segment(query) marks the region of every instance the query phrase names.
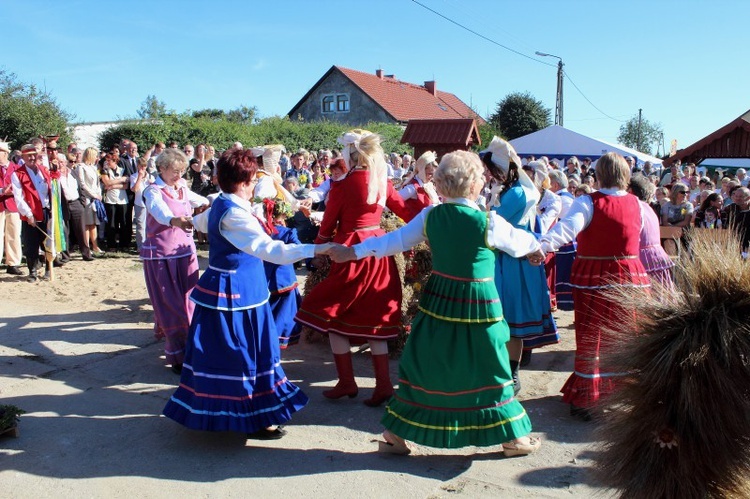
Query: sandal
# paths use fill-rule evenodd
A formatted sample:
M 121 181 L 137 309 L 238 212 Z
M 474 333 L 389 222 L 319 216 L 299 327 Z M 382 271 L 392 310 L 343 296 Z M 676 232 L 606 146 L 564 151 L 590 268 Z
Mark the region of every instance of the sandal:
M 503 450 L 505 457 L 523 456 L 531 454 L 537 451 L 541 445 L 541 439 L 537 437 L 529 437 L 529 444 L 520 444 L 516 442 L 508 442 L 503 444 Z
M 406 441 L 398 437 L 388 430 L 385 430 L 382 435 L 385 441 L 378 441 L 379 446 L 378 451 L 382 453 L 387 453 L 399 455 L 407 455 L 411 453 L 411 449 L 406 442 Z

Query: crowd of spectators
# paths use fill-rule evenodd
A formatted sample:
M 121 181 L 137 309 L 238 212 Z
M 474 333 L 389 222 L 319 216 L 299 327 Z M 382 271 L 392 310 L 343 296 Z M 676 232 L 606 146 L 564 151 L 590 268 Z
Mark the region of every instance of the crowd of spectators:
M 71 142 L 65 151 L 57 147 L 57 137 L 34 138 L 18 150 L 12 150 L 7 142 L 0 142 L 0 263 L 4 259 L 7 274 L 22 276 L 22 259 L 26 259 L 29 280 L 36 281 L 44 258 L 29 265 L 27 252 L 43 253 L 45 232 L 41 232 L 49 221 L 55 195 L 62 209 L 61 239 L 65 242 L 58 249 L 54 265 L 63 267 L 70 259 L 70 248 L 77 246 L 84 262 L 111 252 L 137 255 L 145 238 L 146 211 L 142 193 L 157 177 L 156 159 L 166 149 L 179 149 L 179 143 L 156 143 L 139 153 L 138 144 L 126 138 L 105 152 L 92 147 L 84 149 Z M 323 149 L 316 152 L 300 149 L 294 153 L 283 152 L 278 163 L 283 186 L 297 199 L 314 199 L 316 210 L 325 208 L 325 196 L 329 187 L 331 164 L 342 156 L 340 151 Z M 210 199 L 217 197 L 216 166 L 219 152 L 209 144 L 185 144 L 181 150 L 189 160 L 184 178 L 191 191 Z M 408 154 L 394 152 L 386 156 L 389 176 L 397 187 L 410 178 L 415 160 Z M 288 222 L 297 227 L 305 242 L 312 241 L 316 234 L 316 219 L 296 213 Z M 13 174 L 25 165 L 37 172 L 31 189 L 26 194 L 26 202 L 20 184 L 14 189 Z M 39 201 L 41 211 L 37 217 L 27 217 L 28 204 Z M 24 231 L 41 239 L 22 243 Z M 196 232 L 197 242 L 205 242 L 203 235 Z M 243 144 L 236 142 L 231 148 L 241 149 Z M 19 211 L 17 198 L 24 204 Z M 42 278 L 49 278 L 49 273 L 45 272 Z M 29 246 L 25 252 L 21 246 Z
M 23 216 L 17 207 L 12 179 L 14 171 L 34 158 L 59 181 L 66 247 L 77 245 L 85 262 L 109 252 L 126 252 L 137 254 L 144 240 L 146 213 L 142 196 L 143 189 L 155 181 L 157 173 L 155 159 L 167 148 L 180 148 L 176 142 L 152 144 L 141 155 L 135 142 L 125 139 L 106 152 L 91 148 L 82 149 L 72 142 L 65 153 L 57 148 L 56 140 L 30 139 L 26 152 L 11 150 L 8 143 L 0 142 L 0 260 L 5 255 L 6 273 L 21 275 Z M 681 165 L 679 160 L 663 171 L 648 162 L 640 165 L 631 157 L 625 157 L 633 173 L 642 175 L 656 187 L 650 204 L 662 226 L 683 228 L 734 229 L 742 236 L 743 250 L 747 249 L 750 230 L 750 178 L 742 168 L 732 173 L 719 169 L 711 177 L 693 164 Z M 323 149 L 314 152 L 301 149 L 291 153 L 284 150 L 278 161 L 278 175 L 284 188 L 297 200 L 311 199 L 313 210 L 324 210 L 326 197 L 331 181 L 331 165 L 342 157 L 340 151 Z M 209 144 L 186 144 L 181 148 L 189 162 L 184 178 L 190 190 L 209 199 L 214 198 L 218 191 L 215 175 L 218 151 Z M 573 155 L 562 164 L 539 157 L 555 175 L 558 195 L 563 189 L 576 197 L 596 191 L 596 163 L 589 158 L 579 159 Z M 415 159 L 409 154 L 393 152 L 385 156 L 389 177 L 396 188 L 404 188 L 414 176 Z M 316 218 L 296 213 L 289 221 L 290 226 L 297 228 L 304 243 L 312 241 L 316 234 Z M 67 249 L 58 253 L 55 265 L 63 265 L 71 258 Z M 491 182 L 485 189 L 486 202 L 491 198 Z M 29 269 L 30 278 L 35 278 L 36 270 Z M 206 242 L 201 234 L 197 234 L 198 242 Z M 49 209 L 49 202 L 42 202 L 42 208 Z M 236 142 L 232 148 L 243 148 L 242 144 Z M 565 187 L 560 185 L 560 177 L 565 179 Z M 527 163 L 537 158 L 523 159 Z

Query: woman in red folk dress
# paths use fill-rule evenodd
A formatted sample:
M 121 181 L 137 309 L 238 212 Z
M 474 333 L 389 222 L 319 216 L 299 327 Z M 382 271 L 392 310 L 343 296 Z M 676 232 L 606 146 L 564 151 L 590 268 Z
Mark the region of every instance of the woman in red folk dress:
M 630 177 L 630 170 L 623 157 L 615 153 L 608 153 L 599 159 L 596 170 L 600 191 L 578 197 L 572 205 L 566 217 L 541 238 L 543 251 L 554 251 L 577 237 L 578 253 L 571 272 L 571 285 L 573 289 L 576 341 L 575 370 L 562 388 L 563 401 L 571 405 L 571 414 L 589 421 L 601 398 L 616 390 L 619 378 L 625 374 L 607 369 L 606 357 L 600 359 L 600 353 L 610 345 L 612 340 L 607 332 L 627 314 L 632 313 L 606 297 L 606 290 L 620 286 L 625 287 L 650 288 L 649 278 L 639 258 L 640 239 L 644 224 L 643 206 L 636 197 L 626 192 Z
M 428 206 L 440 204 L 439 198 L 432 181 L 434 172 L 438 165 L 436 153 L 428 150 L 417 159 L 413 177 L 405 180 L 403 186 L 399 191 L 399 193 L 406 203 L 409 208 L 416 211 L 420 211 Z
M 332 264 L 328 277 L 305 296 L 295 319 L 321 332 L 328 333 L 338 375 L 338 382 L 334 388 L 322 393 L 327 398 L 355 397 L 358 391 L 353 372 L 350 343 L 369 343 L 376 375 L 376 387 L 372 397 L 364 402 L 370 406 L 378 406 L 390 398 L 394 390 L 389 377 L 387 340 L 396 338 L 400 332 L 402 289 L 394 257 L 375 258 L 371 257 L 356 261 Z M 343 146 L 343 157 L 350 169 L 346 178 L 332 184 L 316 243 L 331 241 L 349 246 L 385 233 L 380 227 L 381 216 L 385 205 L 408 223 L 419 211 L 410 210 L 387 179 L 387 169 L 379 136 L 368 131 L 358 129 L 343 134 L 338 140 Z

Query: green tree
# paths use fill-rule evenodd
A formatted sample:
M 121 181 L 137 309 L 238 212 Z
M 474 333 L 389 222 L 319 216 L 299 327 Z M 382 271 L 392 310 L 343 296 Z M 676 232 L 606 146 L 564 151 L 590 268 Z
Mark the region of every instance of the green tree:
M 505 139 L 511 140 L 545 128 L 551 125 L 551 109 L 544 107 L 542 102 L 536 99 L 529 93 L 514 92 L 509 94 L 498 103 L 495 113 L 489 117 L 489 124 L 501 133 Z
M 473 149 L 477 152 L 485 148 L 492 140 L 494 136 L 502 136 L 502 133 L 489 123 L 478 125 L 478 130 L 481 142 L 481 144 L 475 144 Z
M 155 95 L 148 95 L 146 99 L 142 103 L 140 108 L 137 112 L 137 116 L 141 119 L 159 119 L 170 113 L 167 111 L 166 104 L 162 101 L 158 100 Z
M 28 84 L 18 81 L 17 76 L 4 70 L 0 70 L 0 139 L 6 138 L 13 148 L 19 148 L 31 138 L 41 135 L 60 135 L 59 145 L 64 146 L 71 140 L 67 128 L 72 116 L 61 108 L 49 93 L 42 91 L 32 84 Z
M 236 109 L 229 111 L 226 115 L 227 119 L 231 122 L 246 124 L 250 124 L 254 122 L 257 114 L 257 109 L 255 106 L 249 107 L 243 105 Z
M 214 120 L 220 120 L 226 118 L 226 114 L 223 110 L 214 108 L 205 109 L 194 111 L 191 114 L 193 118 L 204 118 Z
M 647 154 L 653 154 L 654 146 L 658 145 L 662 139 L 663 131 L 660 123 L 653 123 L 643 118 L 639 119 L 638 115 L 635 115 L 620 127 L 620 132 L 618 136 L 618 141 L 622 144 Z

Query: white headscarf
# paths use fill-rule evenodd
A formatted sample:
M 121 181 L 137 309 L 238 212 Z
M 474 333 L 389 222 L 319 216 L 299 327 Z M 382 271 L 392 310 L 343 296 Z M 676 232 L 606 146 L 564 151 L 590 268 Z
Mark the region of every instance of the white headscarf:
M 536 206 L 540 198 L 540 194 L 534 183 L 523 170 L 521 160 L 511 144 L 499 137 L 495 136 L 485 150 L 479 154 L 492 153 L 490 160 L 506 174 L 508 173 L 511 161 L 516 165 L 518 173 L 520 185 L 524 191 L 527 203 L 522 216 L 519 222 L 522 225 L 528 223 L 533 229 L 535 222 Z M 492 193 L 491 206 L 498 206 L 498 191 Z

